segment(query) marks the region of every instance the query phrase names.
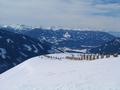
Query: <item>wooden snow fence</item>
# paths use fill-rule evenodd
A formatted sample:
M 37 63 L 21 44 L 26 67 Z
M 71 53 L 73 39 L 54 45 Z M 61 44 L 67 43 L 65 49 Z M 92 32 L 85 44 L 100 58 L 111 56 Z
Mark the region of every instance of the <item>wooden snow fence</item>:
M 117 57 L 118 57 L 118 54 L 112 54 L 114 55 L 106 54 L 108 55 L 98 54 L 82 54 L 84 55 L 74 56 L 75 55 L 69 56 L 64 57 L 69 60 L 91 60 L 89 61 L 94 60 L 107 58 L 110 58 L 110 56 Z
M 55 59 L 60 60 L 64 58 L 55 56 L 44 55 L 44 57 L 51 59 Z
M 64 58 L 71 60 L 95 60 L 95 55 L 87 55 L 83 54 L 85 55 L 75 56 L 67 56 Z
M 111 54 L 113 55 L 108 54 L 104 55 L 106 54 L 79 54 L 75 56 L 73 53 L 72 55 L 63 57 L 54 56 L 44 55 L 46 57 L 52 60 L 56 59 L 59 60 L 63 59 L 72 60 L 91 60 L 89 61 L 94 60 L 107 58 L 110 58 L 111 56 L 116 57 L 118 57 L 118 54 Z

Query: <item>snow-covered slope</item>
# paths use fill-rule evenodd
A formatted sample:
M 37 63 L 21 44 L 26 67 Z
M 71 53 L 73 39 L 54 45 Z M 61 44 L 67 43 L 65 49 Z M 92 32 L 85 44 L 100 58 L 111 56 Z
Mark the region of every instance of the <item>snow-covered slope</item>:
M 63 59 L 64 60 L 57 60 L 53 59 L 53 60 L 47 58 L 43 56 L 39 57 L 36 57 L 28 60 L 12 69 L 0 75 L 0 90 L 120 90 L 120 74 L 119 70 L 120 66 L 120 57 L 116 58 L 111 58 L 102 60 L 88 61 L 71 61 Z M 64 54 L 54 54 L 51 56 L 63 56 L 64 58 Z

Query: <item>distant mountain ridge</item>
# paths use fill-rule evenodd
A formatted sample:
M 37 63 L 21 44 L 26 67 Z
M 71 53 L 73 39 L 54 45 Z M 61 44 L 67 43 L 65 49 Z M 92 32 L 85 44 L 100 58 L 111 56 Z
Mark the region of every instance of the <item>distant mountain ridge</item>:
M 40 42 L 45 41 L 52 44 L 52 46 L 60 50 L 66 50 L 71 49 L 69 50 L 75 49 L 79 49 L 79 50 L 83 49 L 87 49 L 92 51 L 94 49 L 100 48 L 100 47 L 105 45 L 106 44 L 110 42 L 113 42 L 117 37 L 115 36 L 116 34 L 116 32 L 114 36 L 111 33 L 109 35 L 109 32 L 97 31 L 87 30 L 83 31 L 70 29 L 71 30 L 64 29 L 48 28 L 50 29 L 40 28 L 41 27 L 37 28 L 23 25 L 10 26 L 4 25 L 6 26 L 1 26 L 1 28 L 3 28 L 8 31 L 11 31 L 16 33 L 23 34 L 35 39 L 38 39 Z
M 99 46 L 114 39 L 115 37 L 105 32 L 97 31 L 83 31 L 65 30 L 61 29 L 57 30 L 49 30 L 37 28 L 33 29 L 29 31 L 24 32 L 22 33 L 33 38 L 41 40 L 42 39 L 52 43 L 53 44 L 58 48 L 64 48 L 79 49 L 91 48 Z
M 116 37 L 106 32 L 101 31 L 97 31 L 87 30 L 83 31 L 70 29 L 71 30 L 61 29 L 56 29 L 52 28 L 48 29 L 40 28 L 41 27 L 37 28 L 23 25 L 17 25 L 15 26 L 10 26 L 2 27 L 5 29 L 9 31 L 11 31 L 16 33 L 20 33 L 21 35 L 21 33 L 28 36 L 39 40 L 40 41 L 45 41 L 49 43 L 53 44 L 54 47 L 62 49 L 66 48 L 75 49 L 89 49 L 97 47 L 103 45 L 103 44 L 108 42 L 111 41 L 116 38 Z M 20 28 L 15 28 L 18 27 Z M 22 31 L 21 29 L 22 27 Z
M 115 39 L 100 46 L 92 49 L 91 48 L 90 53 L 94 53 L 103 54 L 120 54 L 120 38 L 115 38 Z

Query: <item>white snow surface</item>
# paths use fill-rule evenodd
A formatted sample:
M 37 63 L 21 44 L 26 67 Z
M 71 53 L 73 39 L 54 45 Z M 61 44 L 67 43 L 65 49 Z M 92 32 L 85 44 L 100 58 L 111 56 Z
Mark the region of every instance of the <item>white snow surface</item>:
M 21 64 L 15 67 L 0 75 L 0 90 L 120 90 L 120 70 L 119 72 L 120 66 L 120 57 L 114 58 L 113 57 L 106 59 L 102 59 L 91 61 L 83 60 L 85 61 L 76 61 L 61 59 L 63 60 L 49 59 L 43 56 L 39 56 L 28 60 Z M 52 54 L 52 56 L 56 56 L 59 57 L 61 56 L 63 57 L 67 54 Z
M 32 46 L 33 46 L 35 50 L 33 51 L 36 53 L 38 53 L 39 50 L 37 48 L 33 43 Z
M 67 31 L 63 36 L 66 38 L 70 38 L 71 36 Z
M 2 48 L 0 48 L 0 58 L 1 56 L 4 60 L 6 57 L 6 53 L 7 53 L 6 49 Z
M 30 46 L 26 44 L 22 45 L 29 50 L 27 51 L 31 51 L 32 50 L 31 46 Z
M 8 39 L 5 40 L 9 43 L 13 43 L 13 41 L 12 40 L 8 38 Z

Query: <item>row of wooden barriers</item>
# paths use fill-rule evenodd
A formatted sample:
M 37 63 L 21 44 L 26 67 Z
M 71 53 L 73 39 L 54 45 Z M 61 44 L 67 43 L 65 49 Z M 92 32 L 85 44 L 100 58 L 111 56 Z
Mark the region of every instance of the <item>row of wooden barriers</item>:
M 84 54 L 77 56 L 71 55 L 73 56 L 67 56 L 64 58 L 71 60 L 94 60 L 99 59 L 110 58 L 112 56 L 114 57 L 118 57 L 118 54 L 111 55 L 109 54 L 105 55 L 101 54 Z
M 103 54 L 80 54 L 76 55 L 72 54 L 68 56 L 67 54 L 65 57 L 59 57 L 55 56 L 43 55 L 46 57 L 50 59 L 56 59 L 61 60 L 61 59 L 74 60 L 92 60 L 101 59 L 110 58 L 111 56 L 116 57 L 118 57 L 118 54 L 112 54 L 114 55 L 106 54 L 107 55 Z

